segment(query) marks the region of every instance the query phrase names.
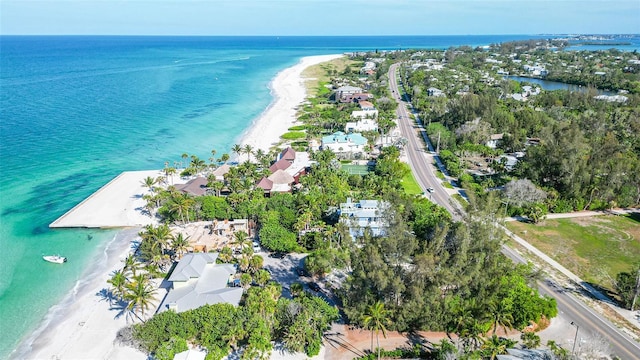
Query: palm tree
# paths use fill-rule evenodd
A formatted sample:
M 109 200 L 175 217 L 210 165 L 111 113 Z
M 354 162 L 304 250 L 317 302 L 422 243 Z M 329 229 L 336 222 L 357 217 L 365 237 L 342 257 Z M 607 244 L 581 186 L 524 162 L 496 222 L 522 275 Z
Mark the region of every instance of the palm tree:
M 229 154 L 225 153 L 223 153 L 220 159 L 223 163 L 226 163 L 229 159 L 230 158 Z
M 141 181 L 141 183 L 143 187 L 147 187 L 151 192 L 154 192 L 154 185 L 158 184 L 157 183 L 157 179 L 150 176 L 147 176 L 146 178 Z
M 215 190 L 217 196 L 219 197 L 222 189 L 224 188 L 224 186 L 223 182 L 219 181 L 215 181 L 211 183 L 211 188 Z
M 212 149 L 211 152 L 211 157 L 209 158 L 210 162 L 210 165 L 213 170 L 215 167 L 215 156 L 217 152 L 215 149 Z
M 251 144 L 246 144 L 244 147 L 244 153 L 247 154 L 247 162 L 251 161 L 250 160 L 253 149 L 253 146 L 249 145 Z
M 241 248 L 248 247 L 246 246 L 251 247 L 251 242 L 249 238 L 248 239 L 248 234 L 244 231 L 238 231 L 234 233 L 234 239 L 235 239 L 232 243 L 232 244 L 240 246 Z
M 242 272 L 246 272 L 248 270 L 249 266 L 249 258 L 245 256 L 244 256 L 239 260 L 238 265 L 239 267 Z
M 389 322 L 387 311 L 384 307 L 384 303 L 379 301 L 374 304 L 368 307 L 367 314 L 364 315 L 363 322 L 364 326 L 368 328 L 372 331 L 372 346 L 373 344 L 373 332 L 375 331 L 376 335 L 378 351 L 378 359 L 380 359 L 380 351 L 379 336 L 379 332 L 382 331 L 384 337 L 386 338 L 386 333 L 387 331 L 386 326 Z
M 243 149 L 241 145 L 239 144 L 234 144 L 231 149 L 231 151 L 237 155 L 239 158 L 239 156 L 243 151 Z M 223 155 L 224 157 L 224 154 Z
M 515 344 L 515 341 L 507 339 L 502 339 L 495 335 L 491 336 L 493 337 L 487 339 L 483 339 L 482 350 L 486 353 L 484 354 L 489 356 L 491 360 L 495 359 L 499 354 L 505 354 L 507 349 Z
M 188 212 L 190 208 L 194 201 L 186 195 L 179 195 L 174 198 L 169 210 L 172 213 L 177 213 L 180 218 L 185 225 L 189 219 Z M 186 219 L 185 217 L 186 214 Z
M 267 284 L 271 278 L 270 274 L 267 270 L 261 269 L 254 274 L 254 279 L 256 283 L 260 286 L 263 286 Z
M 183 254 L 187 252 L 188 251 L 189 241 L 189 235 L 185 238 L 183 234 L 182 233 L 178 233 L 178 234 L 172 237 L 171 246 L 172 251 L 177 255 L 178 259 L 181 259 Z
M 267 167 L 268 165 L 268 159 L 265 152 L 261 149 L 257 149 L 254 154 L 257 162 L 263 167 Z
M 169 247 L 168 244 L 172 237 L 170 228 L 167 224 L 163 224 L 156 227 L 155 228 L 151 227 L 151 233 L 150 235 L 153 242 L 154 240 L 152 247 L 159 246 L 161 251 L 164 252 Z
M 497 302 L 493 302 L 489 304 L 489 312 L 490 316 L 493 326 L 493 335 L 495 335 L 499 325 L 503 329 L 506 334 L 507 330 L 512 328 L 513 317 L 511 313 L 508 308 Z
M 125 294 L 126 287 L 127 281 L 124 270 L 117 270 L 113 272 L 111 278 L 107 281 L 111 286 L 111 293 L 115 296 L 120 300 L 122 300 Z
M 250 274 L 246 273 L 243 273 L 240 278 L 240 282 L 242 287 L 245 289 L 247 289 L 251 284 L 251 283 L 253 280 Z
M 129 254 L 125 259 L 123 262 L 124 262 L 123 272 L 125 275 L 130 272 L 131 272 L 132 276 L 136 276 L 136 272 L 139 268 L 139 264 L 137 260 L 133 254 Z
M 224 246 L 219 253 L 218 258 L 219 259 L 224 263 L 230 263 L 233 258 L 233 252 L 230 246 Z
M 171 176 L 171 184 L 173 184 L 173 176 L 177 173 L 177 169 L 174 167 L 166 167 L 164 170 L 165 175 L 168 183 L 169 179 L 169 176 Z
M 186 159 L 190 156 L 186 153 L 183 153 L 181 156 L 181 158 L 184 160 L 181 162 L 181 166 L 186 166 Z
M 138 310 L 142 315 L 137 317 L 142 321 L 145 311 L 151 307 L 155 295 L 156 289 L 151 286 L 149 279 L 145 274 L 141 274 L 134 277 L 132 282 L 127 285 L 127 291 L 124 297 L 129 302 L 127 309 L 133 312 L 135 314 Z
M 251 273 L 255 273 L 259 271 L 263 266 L 264 262 L 264 259 L 259 255 L 253 255 L 249 261 L 249 270 Z

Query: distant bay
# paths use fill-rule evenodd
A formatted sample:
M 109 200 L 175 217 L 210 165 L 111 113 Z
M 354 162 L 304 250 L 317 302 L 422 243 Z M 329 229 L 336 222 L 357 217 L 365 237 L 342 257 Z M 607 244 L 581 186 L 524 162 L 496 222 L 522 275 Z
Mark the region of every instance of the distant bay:
M 80 229 L 50 230 L 47 225 L 122 171 L 162 168 L 165 162 L 179 161 L 182 153 L 195 154 L 207 160 L 211 149 L 226 153 L 252 122 L 272 101 L 268 83 L 280 71 L 295 64 L 302 56 L 360 51 L 395 50 L 411 48 L 444 48 L 461 45 L 479 46 L 508 41 L 538 38 L 534 35 L 500 35 L 496 36 L 306 37 L 240 37 L 0 36 L 0 168 L 5 179 L 0 184 L 0 246 L 3 250 L 3 259 L 0 263 L 0 320 L 3 335 L 0 341 L 0 358 L 4 358 L 49 315 L 48 320 L 55 319 L 56 310 L 74 303 L 59 304 L 61 299 L 79 289 L 85 279 L 101 269 L 100 262 L 118 231 Z M 42 254 L 59 254 L 69 257 L 69 262 L 61 266 L 42 261 Z

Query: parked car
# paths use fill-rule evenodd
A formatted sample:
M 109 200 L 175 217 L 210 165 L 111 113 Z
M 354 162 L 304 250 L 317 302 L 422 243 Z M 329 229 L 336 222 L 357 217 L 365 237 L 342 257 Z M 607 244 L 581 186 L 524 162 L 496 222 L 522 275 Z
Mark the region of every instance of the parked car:
M 283 259 L 288 254 L 281 252 L 274 252 L 269 255 L 269 256 L 273 258 Z
M 254 241 L 253 244 L 253 252 L 255 253 L 259 253 L 261 250 L 260 244 L 258 242 Z
M 321 290 L 320 286 L 316 283 L 314 282 L 312 282 L 308 284 L 310 289 L 316 292 L 322 291 Z

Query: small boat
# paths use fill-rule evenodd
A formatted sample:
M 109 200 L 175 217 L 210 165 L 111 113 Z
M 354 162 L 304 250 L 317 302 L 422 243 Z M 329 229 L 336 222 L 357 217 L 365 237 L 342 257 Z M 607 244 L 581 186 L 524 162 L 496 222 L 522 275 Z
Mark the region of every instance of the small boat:
M 47 256 L 43 256 L 43 258 L 44 260 L 49 262 L 61 264 L 68 261 L 67 260 L 67 259 L 68 258 L 57 255 L 45 255 Z

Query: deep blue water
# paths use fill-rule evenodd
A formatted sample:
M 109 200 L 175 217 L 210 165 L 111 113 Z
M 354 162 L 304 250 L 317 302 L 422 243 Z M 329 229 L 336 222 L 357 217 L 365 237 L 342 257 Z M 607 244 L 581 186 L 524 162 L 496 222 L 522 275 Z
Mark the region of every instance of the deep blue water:
M 4 358 L 41 323 L 47 312 L 67 294 L 75 290 L 99 263 L 105 248 L 115 236 L 115 231 L 85 230 L 50 230 L 47 225 L 122 171 L 162 168 L 165 161 L 178 161 L 184 152 L 208 159 L 210 150 L 215 148 L 219 154 L 226 152 L 272 100 L 268 84 L 277 72 L 295 64 L 302 56 L 356 51 L 389 50 L 412 48 L 445 48 L 458 45 L 476 46 L 538 36 L 510 35 L 506 36 L 306 37 L 128 37 L 0 36 L 0 167 L 3 177 L 0 187 L 0 247 L 3 251 L 0 263 L 0 358 Z M 69 257 L 69 262 L 63 266 L 45 263 L 41 254 L 59 253 Z

